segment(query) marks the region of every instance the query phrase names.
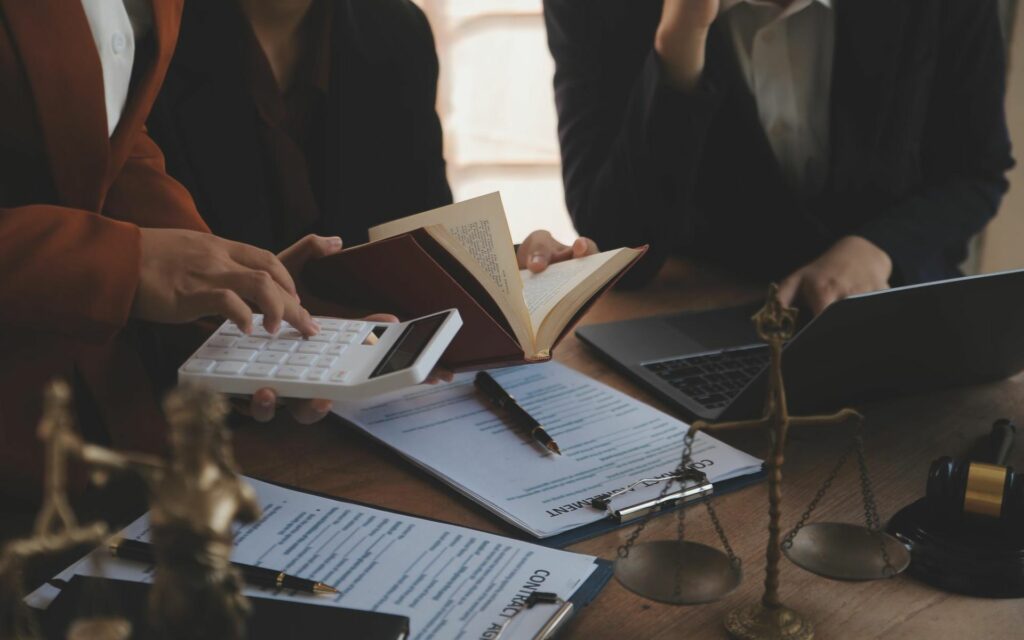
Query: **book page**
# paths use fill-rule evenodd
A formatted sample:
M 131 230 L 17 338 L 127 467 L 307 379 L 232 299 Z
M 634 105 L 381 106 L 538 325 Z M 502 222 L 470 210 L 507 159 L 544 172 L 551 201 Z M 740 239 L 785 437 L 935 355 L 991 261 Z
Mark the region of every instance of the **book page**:
M 419 228 L 437 225 L 442 226 L 473 258 L 477 265 L 510 300 L 514 304 L 522 298 L 522 283 L 519 276 L 516 256 L 500 195 L 496 192 L 404 218 L 373 227 L 369 231 L 370 242 L 410 232 Z
M 523 284 L 523 291 L 535 335 L 539 330 L 544 320 L 555 306 L 590 275 L 618 254 L 620 250 L 613 250 L 577 259 L 572 259 L 550 265 L 543 272 L 535 273 L 525 270 L 520 271 Z

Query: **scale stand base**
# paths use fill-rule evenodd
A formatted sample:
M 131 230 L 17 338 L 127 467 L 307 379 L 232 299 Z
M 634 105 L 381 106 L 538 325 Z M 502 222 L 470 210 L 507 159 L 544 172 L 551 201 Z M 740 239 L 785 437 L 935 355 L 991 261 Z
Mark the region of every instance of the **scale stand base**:
M 812 640 L 815 631 L 811 622 L 796 612 L 785 607 L 769 608 L 760 603 L 755 603 L 732 611 L 726 617 L 725 626 L 730 636 L 738 640 Z

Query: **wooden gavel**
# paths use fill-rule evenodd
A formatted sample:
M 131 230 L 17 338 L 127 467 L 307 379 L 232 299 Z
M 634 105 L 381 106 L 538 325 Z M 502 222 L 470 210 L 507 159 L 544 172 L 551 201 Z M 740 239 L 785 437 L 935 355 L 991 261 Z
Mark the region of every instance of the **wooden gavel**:
M 980 457 L 987 458 L 990 462 L 955 460 L 949 457 L 942 457 L 932 463 L 927 481 L 927 502 L 934 513 L 951 520 L 969 518 L 985 520 L 996 520 L 1012 526 L 1024 526 L 1024 475 L 1019 474 L 1005 464 L 1015 436 L 1016 428 L 1009 420 L 1001 419 L 994 423 L 984 452 Z

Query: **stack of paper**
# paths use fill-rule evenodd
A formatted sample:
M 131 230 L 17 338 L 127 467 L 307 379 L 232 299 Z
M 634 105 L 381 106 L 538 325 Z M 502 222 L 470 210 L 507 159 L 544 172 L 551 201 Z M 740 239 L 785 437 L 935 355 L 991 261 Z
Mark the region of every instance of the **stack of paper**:
M 507 521 L 538 538 L 548 538 L 604 519 L 607 513 L 590 505 L 592 498 L 626 487 L 637 481 L 669 474 L 678 466 L 688 425 L 643 403 L 555 362 L 493 371 L 492 375 L 541 423 L 562 449 L 562 457 L 545 452 L 475 390 L 472 374 L 459 375 L 453 383 L 431 387 L 419 387 L 336 408 L 337 414 Z M 714 483 L 760 472 L 762 461 L 702 433 L 694 440 L 692 463 Z M 659 495 L 664 483 L 648 483 L 622 497 L 632 504 Z

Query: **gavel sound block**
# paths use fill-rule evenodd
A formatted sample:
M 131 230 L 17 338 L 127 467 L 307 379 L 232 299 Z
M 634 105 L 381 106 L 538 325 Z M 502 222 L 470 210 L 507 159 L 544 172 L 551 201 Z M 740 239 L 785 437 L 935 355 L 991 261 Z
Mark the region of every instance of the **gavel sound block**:
M 1015 428 L 1009 421 L 999 420 L 993 426 L 992 432 L 981 446 L 984 452 L 975 456 L 991 460 L 987 462 L 941 458 L 933 463 L 929 473 L 926 496 L 898 512 L 889 523 L 888 531 L 910 547 L 912 559 L 908 573 L 924 582 L 945 590 L 983 597 L 1024 597 L 1024 476 L 1004 465 L 1015 435 Z

